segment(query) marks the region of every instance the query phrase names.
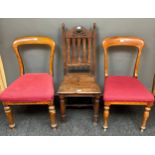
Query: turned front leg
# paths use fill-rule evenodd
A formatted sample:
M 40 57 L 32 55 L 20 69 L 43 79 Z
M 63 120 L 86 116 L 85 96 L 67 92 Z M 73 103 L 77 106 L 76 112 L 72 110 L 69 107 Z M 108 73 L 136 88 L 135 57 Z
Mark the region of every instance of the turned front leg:
M 15 127 L 15 125 L 12 113 L 10 106 L 4 106 L 4 110 L 6 115 L 7 121 L 8 119 L 9 126 L 11 129 Z
M 103 126 L 105 132 L 108 128 L 108 124 L 109 114 L 110 106 L 109 105 L 105 105 L 104 108 L 103 117 L 104 121 L 104 125 Z
M 49 108 L 50 119 L 51 125 L 52 128 L 56 128 L 57 126 L 56 117 L 56 113 L 55 106 L 53 105 L 49 105 L 48 109 Z
M 149 117 L 149 112 L 150 114 L 151 107 L 147 106 L 146 105 L 145 110 L 143 116 L 143 118 L 141 128 L 141 132 L 143 132 L 146 128 L 147 121 Z
M 61 117 L 61 121 L 64 122 L 65 120 L 66 114 L 65 116 L 66 111 L 65 100 L 63 95 L 61 95 L 60 98 L 60 107 Z
M 99 113 L 99 102 L 100 96 L 98 94 L 95 98 L 94 109 L 94 114 L 93 121 L 94 125 L 96 125 L 98 121 Z

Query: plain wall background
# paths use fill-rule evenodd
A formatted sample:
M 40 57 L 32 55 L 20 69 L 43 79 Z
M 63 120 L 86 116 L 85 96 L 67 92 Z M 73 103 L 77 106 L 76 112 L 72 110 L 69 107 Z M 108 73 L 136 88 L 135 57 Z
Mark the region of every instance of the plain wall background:
M 152 84 L 153 76 L 155 72 L 155 19 L 0 19 L 0 53 L 2 57 L 6 75 L 8 85 L 19 76 L 19 67 L 14 53 L 12 49 L 12 43 L 15 38 L 26 36 L 48 36 L 54 39 L 56 43 L 55 59 L 54 66 L 54 78 L 56 91 L 63 77 L 63 60 L 61 48 L 61 24 L 65 23 L 66 27 L 70 28 L 74 26 L 81 25 L 89 28 L 95 21 L 97 25 L 97 79 L 102 89 L 104 84 L 104 79 L 103 50 L 101 45 L 102 41 L 105 37 L 114 36 L 135 36 L 143 38 L 145 42 L 145 46 L 143 51 L 139 68 L 139 78 L 144 84 L 147 88 L 151 90 Z M 136 50 L 133 48 L 116 47 L 118 48 L 112 48 L 110 54 L 110 74 L 117 75 L 132 75 L 136 53 Z M 22 54 L 26 72 L 44 72 L 48 71 L 48 59 L 49 49 L 46 47 L 36 47 L 32 46 L 22 48 L 23 50 Z

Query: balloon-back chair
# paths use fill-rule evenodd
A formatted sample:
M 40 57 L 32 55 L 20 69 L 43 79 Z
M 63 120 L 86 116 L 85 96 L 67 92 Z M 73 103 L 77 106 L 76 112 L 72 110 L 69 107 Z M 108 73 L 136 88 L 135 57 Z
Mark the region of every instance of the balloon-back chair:
M 153 105 L 154 98 L 153 96 L 138 79 L 138 67 L 140 62 L 140 58 L 144 44 L 144 42 L 142 39 L 135 37 L 110 37 L 103 40 L 104 56 L 104 74 L 105 78 L 104 87 L 104 98 L 103 96 L 104 102 L 104 111 L 103 113 L 104 123 L 103 127 L 105 131 L 107 130 L 108 126 L 108 122 L 110 106 L 113 105 L 144 105 L 145 109 L 141 127 L 141 131 L 142 133 L 145 128 L 146 130 L 146 123 L 148 119 L 150 110 L 151 110 L 151 106 Z M 132 46 L 137 48 L 138 52 L 134 69 L 134 73 L 132 78 L 132 76 L 108 76 L 108 49 L 113 46 Z
M 0 100 L 3 102 L 4 108 L 9 125 L 10 129 L 15 127 L 15 125 L 12 113 L 10 106 L 15 105 L 48 105 L 50 116 L 51 125 L 52 129 L 57 127 L 56 119 L 56 115 L 54 103 L 54 89 L 53 76 L 52 78 L 53 72 L 53 63 L 55 47 L 55 42 L 51 39 L 47 37 L 35 36 L 31 36 L 29 37 L 25 37 L 16 39 L 13 43 L 13 48 L 17 58 L 20 70 L 20 77 L 16 80 L 9 86 L 0 94 Z M 24 75 L 24 65 L 21 56 L 19 52 L 19 46 L 28 45 L 35 45 L 37 44 L 44 45 L 48 45 L 50 48 L 49 72 L 50 73 L 25 73 Z

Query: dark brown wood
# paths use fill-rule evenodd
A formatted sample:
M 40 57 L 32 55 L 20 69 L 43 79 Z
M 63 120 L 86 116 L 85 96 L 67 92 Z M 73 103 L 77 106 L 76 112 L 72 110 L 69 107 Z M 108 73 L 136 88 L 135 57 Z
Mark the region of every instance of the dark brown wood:
M 19 46 L 31 44 L 37 45 L 36 44 L 48 45 L 50 48 L 50 52 L 49 69 L 49 74 L 53 75 L 53 63 L 55 48 L 55 42 L 51 39 L 47 37 L 35 36 L 31 36 L 29 37 L 25 37 L 16 39 L 13 43 L 13 48 L 17 57 L 18 63 L 19 63 L 20 71 L 20 73 L 21 77 L 24 73 L 24 65 L 18 49 Z M 14 120 L 12 114 L 10 106 L 13 105 L 47 105 L 49 106 L 49 110 L 50 116 L 51 126 L 52 128 L 56 128 L 57 127 L 56 118 L 55 105 L 54 107 L 53 99 L 49 100 L 51 101 L 43 101 L 37 102 L 39 101 L 25 102 L 26 101 L 18 102 L 3 102 L 4 108 L 6 114 L 7 120 L 8 118 L 9 126 L 10 128 L 14 128 L 15 126 Z
M 137 37 L 123 37 L 118 36 L 114 37 L 109 37 L 105 39 L 104 39 L 102 44 L 104 49 L 104 75 L 106 79 L 108 76 L 108 49 L 113 46 L 132 46 L 137 48 L 138 50 L 138 52 L 135 64 L 133 77 L 138 78 L 138 68 L 140 61 L 140 59 L 143 47 L 144 47 L 144 41 L 141 39 Z M 109 101 L 111 102 L 105 101 L 104 104 L 104 108 L 103 115 L 104 123 L 103 127 L 105 131 L 108 127 L 109 110 L 111 105 L 145 105 L 146 109 L 145 107 L 144 115 L 141 127 L 141 131 L 143 132 L 143 131 L 146 127 L 146 123 L 148 119 L 149 115 L 149 111 L 151 110 L 151 106 L 154 104 L 150 102 L 140 102 L 142 101 L 136 102 L 129 102 L 123 101 L 125 102 L 121 102 Z
M 79 32 L 77 31 L 77 27 L 73 27 L 73 28 L 69 30 L 65 28 L 65 26 L 63 23 L 62 28 L 62 45 L 64 65 L 64 73 L 66 74 L 69 70 L 69 68 L 78 68 L 85 67 L 89 68 L 89 72 L 94 74 L 96 67 L 95 68 L 96 63 L 96 25 L 94 24 L 92 29 L 87 29 L 81 26 L 81 31 Z
M 61 121 L 64 122 L 65 120 L 65 114 L 66 110 L 65 101 L 64 95 L 60 95 L 60 105 L 61 117 Z
M 96 125 L 98 121 L 99 113 L 99 102 L 100 96 L 98 95 L 96 95 L 94 105 L 94 125 Z
M 62 40 L 62 45 L 64 60 L 64 78 L 59 87 L 58 92 L 60 99 L 60 108 L 62 121 L 66 120 L 65 119 L 66 113 L 66 107 L 69 104 L 65 104 L 65 98 L 68 97 L 90 97 L 95 98 L 95 103 L 93 104 L 94 110 L 94 123 L 97 123 L 98 118 L 99 104 L 99 99 L 101 92 L 100 88 L 96 81 L 96 77 L 94 73 L 96 68 L 92 66 L 94 66 L 96 62 L 96 50 L 96 28 L 95 23 L 93 28 L 91 29 L 87 29 L 81 26 L 79 27 L 74 27 L 71 29 L 67 30 L 64 25 L 63 23 L 62 30 L 62 36 L 63 42 Z M 76 107 L 75 103 L 74 105 L 69 105 L 73 107 Z M 87 67 L 88 71 L 84 71 Z M 75 71 L 76 69 L 76 73 L 71 72 Z M 73 48 L 68 48 L 68 47 L 72 47 Z M 70 42 L 68 41 L 70 38 Z M 70 61 L 66 61 L 66 59 L 68 60 Z M 80 106 L 79 104 L 78 107 Z
M 74 38 L 73 37 L 72 42 L 73 46 L 72 44 L 73 49 L 73 53 L 72 56 L 73 54 L 72 60 L 72 64 L 75 64 L 76 62 L 76 39 Z
M 84 37 L 83 42 L 83 63 L 86 63 L 87 57 L 86 58 L 87 53 L 86 48 L 86 39 Z

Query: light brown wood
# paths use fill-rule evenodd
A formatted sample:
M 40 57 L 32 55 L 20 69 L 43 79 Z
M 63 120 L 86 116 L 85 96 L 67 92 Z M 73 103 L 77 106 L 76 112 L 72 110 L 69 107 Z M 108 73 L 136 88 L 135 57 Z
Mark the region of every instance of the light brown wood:
M 59 94 L 60 100 L 60 105 L 61 117 L 62 121 L 65 121 L 66 111 L 66 106 L 70 106 L 69 105 L 65 103 L 65 98 L 68 97 L 90 97 L 95 98 L 94 102 L 95 103 L 91 105 L 94 107 L 94 117 L 93 115 L 94 124 L 96 124 L 98 119 L 99 103 L 99 97 L 101 93 L 100 87 L 99 86 L 96 81 L 96 77 L 94 69 L 96 69 L 96 67 L 91 67 L 96 65 L 96 60 L 94 60 L 94 58 L 96 59 L 96 28 L 95 23 L 92 29 L 87 29 L 81 26 L 71 28 L 70 30 L 66 29 L 64 23 L 62 26 L 62 47 L 64 59 L 64 78 L 60 85 L 60 86 L 57 93 Z M 71 42 L 68 41 L 70 38 Z M 71 47 L 73 48 L 67 48 L 69 47 L 67 46 Z M 85 107 L 88 105 L 84 105 Z M 66 61 L 69 60 L 71 61 Z M 87 69 L 88 71 L 85 70 Z M 75 108 L 75 103 L 74 106 Z
M 137 48 L 138 50 L 138 52 L 135 64 L 134 70 L 133 77 L 138 78 L 138 68 L 140 61 L 140 59 L 143 47 L 144 47 L 144 41 L 141 39 L 137 37 L 125 37 L 118 36 L 114 37 L 111 37 L 104 39 L 102 43 L 104 51 L 104 75 L 106 79 L 108 76 L 108 49 L 113 46 L 132 46 Z M 109 110 L 111 105 L 145 105 L 146 107 L 144 113 L 143 119 L 141 127 L 141 131 L 143 131 L 146 127 L 146 123 L 148 119 L 149 115 L 149 110 L 150 112 L 151 106 L 154 104 L 151 102 L 126 102 L 128 101 L 121 102 L 117 102 L 113 101 L 111 102 L 105 101 L 104 104 L 104 108 L 103 115 L 104 123 L 103 127 L 105 131 L 108 127 Z
M 9 124 L 9 126 L 11 129 L 15 127 L 15 125 L 12 113 L 10 106 L 5 106 L 4 105 L 4 110 Z M 3 104 L 5 105 L 5 103 Z
M 104 76 L 107 77 L 108 75 L 108 48 L 114 46 L 132 46 L 137 48 L 138 50 L 138 52 L 135 65 L 134 70 L 134 74 L 133 74 L 137 79 L 138 75 L 138 67 L 140 62 L 140 58 L 142 51 L 143 46 L 144 48 L 144 41 L 142 39 L 135 37 L 121 37 L 117 36 L 115 37 L 111 37 L 104 39 L 102 44 L 104 49 Z
M 105 105 L 104 108 L 103 119 L 104 117 L 104 123 L 103 127 L 105 131 L 107 130 L 108 126 L 109 113 L 110 107 L 109 105 Z
M 49 69 L 49 74 L 53 75 L 53 63 L 55 48 L 55 42 L 51 39 L 47 37 L 35 36 L 28 36 L 30 37 L 25 37 L 16 39 L 13 43 L 13 46 L 12 44 L 15 54 L 16 54 L 20 69 L 20 75 L 22 76 L 24 73 L 24 65 L 18 49 L 20 45 L 21 46 L 31 44 L 37 45 L 35 44 L 48 45 L 50 48 L 50 52 Z M 57 127 L 56 118 L 56 114 L 55 107 L 53 101 L 53 99 L 49 100 L 51 101 L 46 101 L 34 102 L 36 101 L 30 102 L 24 102 L 26 101 L 20 102 L 3 102 L 4 108 L 6 115 L 7 119 L 8 119 L 10 129 L 15 127 L 15 125 L 13 117 L 10 106 L 13 105 L 48 105 L 49 109 L 50 119 L 52 129 Z
M 0 93 L 7 88 L 6 78 L 5 75 L 3 63 L 0 55 Z
M 143 118 L 141 128 L 141 132 L 143 132 L 146 128 L 146 124 L 149 117 L 149 114 L 151 109 L 148 105 L 147 107 L 146 105 Z
M 49 72 L 52 76 L 53 74 L 53 67 L 54 55 L 55 47 L 55 43 L 52 39 L 48 37 L 34 36 L 29 36 L 27 37 L 17 38 L 13 43 L 13 45 L 12 45 L 18 61 L 20 69 L 20 75 L 23 75 L 24 73 L 24 65 L 20 54 L 18 48 L 19 46 L 34 44 L 48 45 L 50 48 L 50 52 L 49 67 Z
M 53 105 L 51 105 L 48 107 L 50 116 L 51 126 L 52 128 L 56 128 L 57 127 L 56 116 L 55 106 Z

